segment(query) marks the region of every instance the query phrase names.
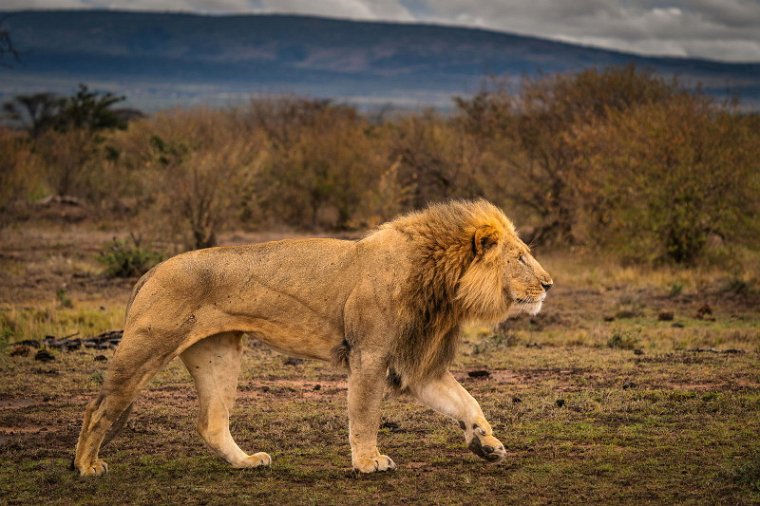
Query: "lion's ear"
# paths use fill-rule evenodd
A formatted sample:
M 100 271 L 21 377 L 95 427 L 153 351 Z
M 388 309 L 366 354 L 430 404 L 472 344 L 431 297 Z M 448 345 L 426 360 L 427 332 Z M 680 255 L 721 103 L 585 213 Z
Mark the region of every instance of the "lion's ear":
M 475 256 L 477 257 L 482 255 L 497 244 L 498 244 L 500 238 L 497 230 L 488 224 L 477 229 L 474 234 L 472 240 L 472 249 Z

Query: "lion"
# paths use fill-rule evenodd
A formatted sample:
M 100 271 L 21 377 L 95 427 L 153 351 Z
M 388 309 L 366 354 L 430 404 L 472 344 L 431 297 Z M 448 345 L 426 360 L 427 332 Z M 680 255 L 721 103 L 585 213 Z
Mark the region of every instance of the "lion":
M 229 431 L 229 418 L 234 406 L 244 333 L 287 355 L 336 362 L 347 369 L 349 435 L 352 467 L 362 474 L 396 469 L 393 459 L 379 452 L 377 442 L 382 400 L 387 390 L 414 395 L 421 403 L 459 422 L 468 448 L 489 463 L 503 460 L 507 454 L 477 402 L 447 370 L 455 355 L 461 326 L 468 321 L 498 323 L 517 310 L 537 314 L 553 282 L 518 236 L 512 223 L 500 209 L 484 200 L 436 204 L 385 223 L 360 240 L 294 239 L 240 246 L 204 249 L 180 254 L 156 266 L 138 281 L 128 303 L 123 337 L 113 357 L 98 396 L 86 406 L 73 464 L 82 476 L 102 474 L 108 470 L 98 451 L 123 427 L 136 396 L 152 377 L 176 356 L 180 358 L 194 379 L 200 405 L 197 430 L 207 445 L 236 469 L 271 465 L 271 456 L 263 452 L 248 454 L 237 445 Z

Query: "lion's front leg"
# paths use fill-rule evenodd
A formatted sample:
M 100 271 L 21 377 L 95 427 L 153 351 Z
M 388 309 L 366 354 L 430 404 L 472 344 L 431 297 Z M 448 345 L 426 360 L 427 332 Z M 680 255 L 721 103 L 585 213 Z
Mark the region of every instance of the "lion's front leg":
M 348 400 L 349 422 L 349 436 L 352 452 L 352 465 L 355 470 L 364 473 L 369 473 L 395 469 L 396 465 L 390 457 L 380 454 L 377 447 L 377 433 L 379 428 L 381 404 L 384 390 L 386 366 L 384 360 L 378 357 L 357 352 L 351 354 L 350 361 L 351 372 L 349 378 Z
M 413 392 L 421 402 L 433 409 L 458 421 L 460 426 L 463 430 L 468 448 L 478 456 L 490 462 L 498 462 L 506 458 L 506 452 L 502 443 L 493 436 L 493 432 L 478 403 L 451 374 L 447 372 L 441 378 L 413 388 Z

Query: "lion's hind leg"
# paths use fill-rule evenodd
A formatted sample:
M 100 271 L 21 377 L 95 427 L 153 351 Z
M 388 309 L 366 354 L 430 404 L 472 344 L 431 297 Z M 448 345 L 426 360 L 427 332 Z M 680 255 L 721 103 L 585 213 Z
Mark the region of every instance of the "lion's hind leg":
M 100 475 L 107 471 L 108 467 L 104 461 L 99 458 L 99 452 L 102 446 L 112 438 L 126 421 L 132 403 L 138 393 L 147 383 L 171 358 L 171 353 L 158 353 L 142 345 L 139 339 L 123 340 L 115 355 L 97 398 L 89 403 L 85 411 L 82 428 L 78 439 L 74 464 L 82 476 Z
M 198 393 L 200 408 L 198 419 L 198 432 L 210 448 L 236 468 L 245 468 L 271 464 L 271 458 L 267 453 L 261 452 L 249 455 L 236 444 L 229 431 L 229 415 L 234 405 L 242 351 L 242 333 L 222 333 L 203 339 L 186 350 L 180 356 L 194 380 Z

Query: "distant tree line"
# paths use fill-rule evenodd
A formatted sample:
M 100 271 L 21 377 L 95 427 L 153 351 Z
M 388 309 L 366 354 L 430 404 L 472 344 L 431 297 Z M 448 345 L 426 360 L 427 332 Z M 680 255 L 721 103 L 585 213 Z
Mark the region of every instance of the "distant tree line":
M 241 108 L 173 110 L 128 122 L 114 108 L 123 98 L 82 88 L 73 96 L 61 98 L 46 94 L 17 97 L 5 105 L 6 116 L 24 127 L 24 133 L 7 129 L 0 134 L 0 147 L 7 155 L 0 164 L 0 205 L 8 212 L 47 193 L 76 196 L 98 209 L 103 219 L 128 219 L 154 234 L 173 238 L 191 248 L 214 246 L 220 231 L 233 228 L 339 230 L 369 228 L 400 213 L 440 200 L 484 197 L 502 206 L 517 222 L 524 237 L 538 245 L 569 245 L 603 249 L 634 261 L 692 263 L 758 246 L 760 205 L 760 117 L 633 67 L 594 70 L 524 81 L 516 93 L 494 81 L 473 97 L 457 98 L 453 115 L 429 110 L 372 120 L 349 105 L 294 97 L 256 100 Z

